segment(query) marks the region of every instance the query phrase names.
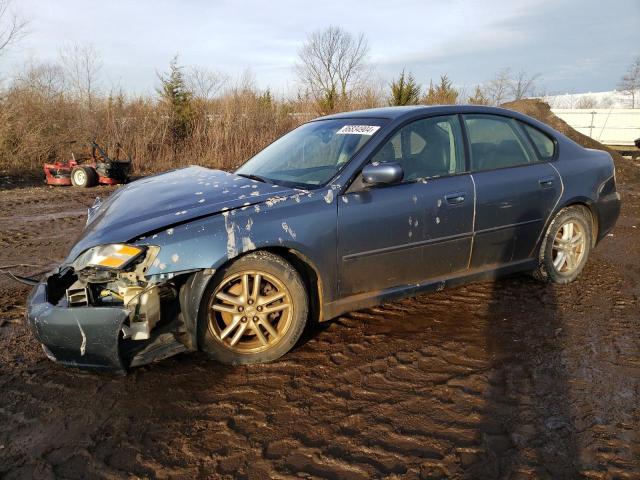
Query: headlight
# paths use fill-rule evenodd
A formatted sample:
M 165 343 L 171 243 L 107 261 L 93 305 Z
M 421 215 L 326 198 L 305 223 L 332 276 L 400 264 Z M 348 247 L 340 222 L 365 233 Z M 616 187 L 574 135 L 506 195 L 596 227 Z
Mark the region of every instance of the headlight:
M 88 267 L 100 267 L 110 269 L 121 269 L 143 254 L 145 250 L 139 247 L 123 244 L 112 244 L 108 245 L 103 245 L 94 247 L 86 251 L 77 258 L 73 265 L 74 269 L 78 271 Z

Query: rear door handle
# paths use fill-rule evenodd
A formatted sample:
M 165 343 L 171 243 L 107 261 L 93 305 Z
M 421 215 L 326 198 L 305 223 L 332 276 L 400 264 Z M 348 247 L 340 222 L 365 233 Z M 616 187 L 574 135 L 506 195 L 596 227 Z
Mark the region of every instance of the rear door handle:
M 453 205 L 457 205 L 462 203 L 465 201 L 466 195 L 464 192 L 457 192 L 455 193 L 450 193 L 445 195 L 445 198 L 448 204 Z
M 540 179 L 539 180 L 539 185 L 543 188 L 548 188 L 552 187 L 554 182 L 554 178 L 552 177 L 545 177 Z

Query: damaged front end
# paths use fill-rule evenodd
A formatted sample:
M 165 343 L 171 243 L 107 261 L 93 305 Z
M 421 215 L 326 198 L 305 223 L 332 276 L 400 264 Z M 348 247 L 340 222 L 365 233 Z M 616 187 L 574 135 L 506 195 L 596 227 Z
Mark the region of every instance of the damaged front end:
M 191 290 L 194 272 L 184 272 L 179 275 L 145 275 L 161 249 L 155 246 L 140 246 L 124 244 L 111 244 L 93 247 L 84 252 L 72 263 L 62 267 L 48 276 L 46 280 L 35 287 L 29 298 L 27 316 L 36 338 L 41 342 L 48 358 L 71 366 L 124 370 L 196 348 L 194 325 L 184 302 L 189 302 L 188 294 Z

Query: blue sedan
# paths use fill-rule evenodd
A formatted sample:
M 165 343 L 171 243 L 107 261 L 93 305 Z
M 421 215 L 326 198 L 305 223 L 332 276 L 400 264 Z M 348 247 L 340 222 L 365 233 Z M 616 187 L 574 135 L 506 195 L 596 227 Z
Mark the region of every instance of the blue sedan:
M 608 152 L 585 149 L 551 128 L 527 116 L 499 108 L 472 106 L 382 108 L 331 115 L 306 123 L 270 145 L 232 173 L 192 166 L 145 178 L 129 184 L 90 209 L 86 227 L 65 262 L 35 287 L 28 300 L 28 321 L 49 358 L 68 365 L 124 370 L 181 352 L 201 350 L 222 363 L 239 364 L 273 361 L 294 347 L 308 323 L 329 320 L 345 312 L 462 283 L 522 271 L 548 282 L 568 283 L 581 273 L 592 249 L 613 227 L 621 210 L 613 162 Z

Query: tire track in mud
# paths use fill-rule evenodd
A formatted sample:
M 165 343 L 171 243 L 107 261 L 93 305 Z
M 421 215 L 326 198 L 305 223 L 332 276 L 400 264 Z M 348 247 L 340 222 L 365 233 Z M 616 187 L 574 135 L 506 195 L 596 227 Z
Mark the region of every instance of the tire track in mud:
M 20 320 L 26 288 L 0 281 L 0 475 L 9 478 L 128 478 L 132 476 L 158 478 L 383 478 L 576 478 L 640 478 L 640 334 L 638 312 L 639 258 L 628 253 L 640 251 L 638 207 L 634 202 L 625 211 L 618 230 L 597 249 L 579 281 L 563 287 L 542 285 L 524 276 L 448 290 L 345 315 L 332 322 L 313 327 L 305 342 L 277 363 L 233 368 L 214 364 L 199 354 L 178 356 L 131 372 L 125 377 L 75 371 L 48 362 Z M 8 203 L 22 218 L 45 214 L 60 215 L 45 222 L 19 221 L 10 230 L 25 236 L 11 244 L 15 254 L 0 259 L 62 258 L 85 219 L 66 213 L 91 203 L 96 193 L 68 191 L 72 194 L 30 189 L 0 193 L 3 213 Z M 3 228 L 0 243 L 12 237 Z

